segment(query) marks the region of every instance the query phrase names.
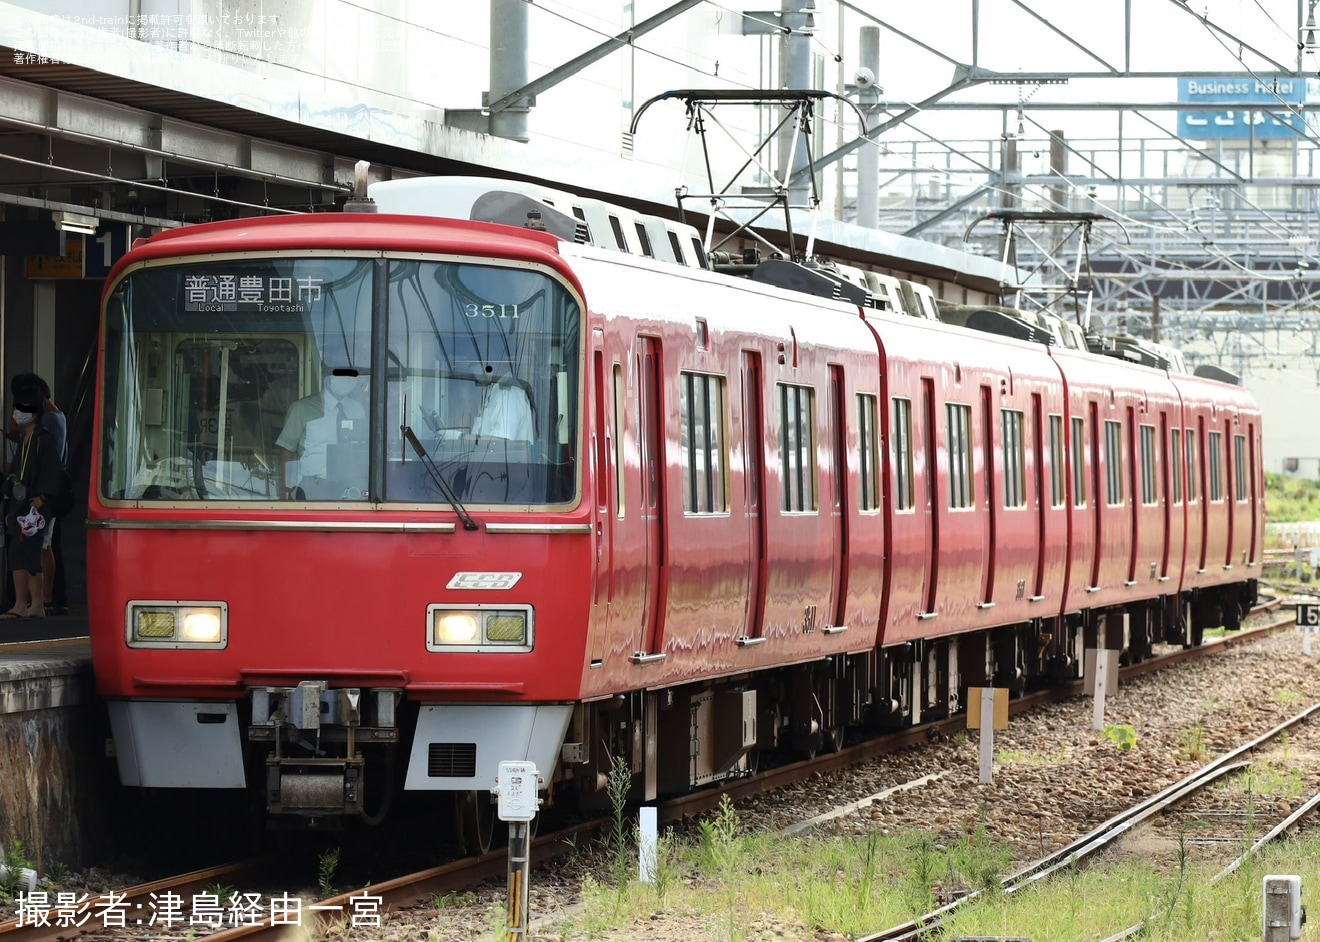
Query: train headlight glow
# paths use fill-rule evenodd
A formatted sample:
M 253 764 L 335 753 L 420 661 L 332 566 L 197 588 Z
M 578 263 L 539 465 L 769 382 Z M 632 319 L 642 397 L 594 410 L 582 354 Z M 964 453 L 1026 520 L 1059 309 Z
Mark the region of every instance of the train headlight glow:
M 464 612 L 437 613 L 435 621 L 435 644 L 473 644 L 479 642 L 478 630 L 479 624 L 476 614 Z
M 427 646 L 430 651 L 515 653 L 531 651 L 533 644 L 533 619 L 531 606 L 502 606 L 490 605 L 444 606 L 437 604 L 428 607 L 428 623 Z
M 186 613 L 183 619 L 182 640 L 199 643 L 215 643 L 221 639 L 221 613 L 219 609 L 201 609 Z
M 204 649 L 224 649 L 227 644 L 227 604 L 219 602 L 133 601 L 126 606 L 126 643 L 132 648 Z

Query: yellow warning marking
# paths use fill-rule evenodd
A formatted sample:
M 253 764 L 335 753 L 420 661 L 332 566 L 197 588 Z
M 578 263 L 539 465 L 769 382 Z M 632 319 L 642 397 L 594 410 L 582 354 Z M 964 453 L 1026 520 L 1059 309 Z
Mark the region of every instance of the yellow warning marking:
M 521 870 L 515 870 L 510 874 L 509 897 L 509 921 L 508 925 L 510 929 L 518 929 L 521 925 L 522 920 L 521 907 L 521 885 L 523 874 Z

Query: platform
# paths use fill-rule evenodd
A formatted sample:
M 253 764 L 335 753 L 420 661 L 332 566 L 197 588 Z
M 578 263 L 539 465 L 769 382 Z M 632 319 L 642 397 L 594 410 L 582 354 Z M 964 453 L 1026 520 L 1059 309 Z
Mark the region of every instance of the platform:
M 43 873 L 56 863 L 78 867 L 100 842 L 100 824 L 107 816 L 106 801 L 114 786 L 113 763 L 106 758 L 106 724 L 104 707 L 95 696 L 86 616 L 54 616 L 43 619 L 0 620 L 0 767 L 7 771 L 0 779 L 0 845 L 21 839 L 26 857 Z

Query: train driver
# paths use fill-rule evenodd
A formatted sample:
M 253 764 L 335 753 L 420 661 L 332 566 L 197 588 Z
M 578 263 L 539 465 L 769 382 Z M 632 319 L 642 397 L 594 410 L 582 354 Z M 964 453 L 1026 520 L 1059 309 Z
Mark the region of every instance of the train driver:
M 368 456 L 366 408 L 360 398 L 359 372 L 351 367 L 335 367 L 323 362 L 321 390 L 296 401 L 289 407 L 284 426 L 276 441 L 280 460 L 280 479 L 288 498 L 318 500 L 364 499 L 366 495 Z
M 534 415 L 529 396 L 524 386 L 511 375 L 511 369 L 507 363 L 487 363 L 484 368 L 484 377 L 478 380 L 487 386 L 481 406 L 473 422 L 471 433 L 474 438 L 493 438 L 531 444 L 535 436 Z

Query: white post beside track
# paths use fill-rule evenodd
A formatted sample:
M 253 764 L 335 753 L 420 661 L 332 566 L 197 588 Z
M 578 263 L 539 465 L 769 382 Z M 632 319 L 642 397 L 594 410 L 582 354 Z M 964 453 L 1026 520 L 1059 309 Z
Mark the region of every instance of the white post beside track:
M 1109 663 L 1108 652 L 1100 649 L 1097 653 L 1092 727 L 1096 730 L 1104 730 L 1104 721 L 1106 690 L 1108 683 Z
M 995 730 L 1004 730 L 1008 728 L 1008 708 L 1009 692 L 1007 688 L 982 687 L 969 686 L 967 693 L 967 729 L 978 729 L 980 737 L 980 767 L 979 782 L 991 783 L 993 779 L 993 735 Z
M 1302 636 L 1302 650 L 1304 655 L 1310 656 L 1312 652 L 1312 639 L 1320 628 L 1320 604 L 1313 602 L 1308 603 L 1297 603 L 1296 608 L 1296 622 L 1298 630 Z
M 995 707 L 995 687 L 983 687 L 980 691 L 981 708 L 980 717 L 980 766 L 979 783 L 993 783 L 993 750 Z
M 639 809 L 639 880 L 643 883 L 654 883 L 657 863 L 658 839 L 658 827 L 657 808 L 653 806 L 645 806 Z
M 1088 649 L 1084 652 L 1083 683 L 1083 694 L 1094 696 L 1093 729 L 1100 730 L 1105 729 L 1104 714 L 1106 696 L 1117 693 L 1119 651 L 1111 649 Z

